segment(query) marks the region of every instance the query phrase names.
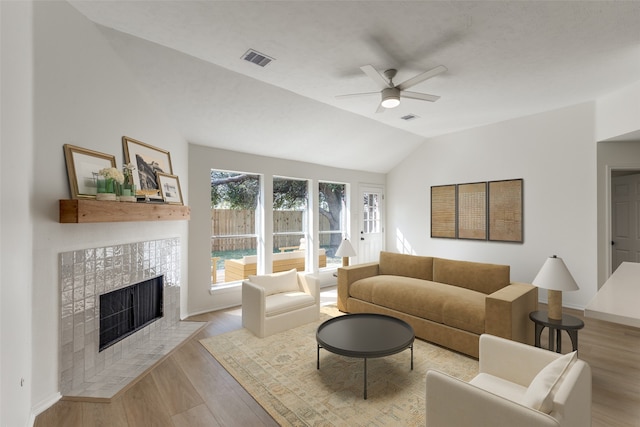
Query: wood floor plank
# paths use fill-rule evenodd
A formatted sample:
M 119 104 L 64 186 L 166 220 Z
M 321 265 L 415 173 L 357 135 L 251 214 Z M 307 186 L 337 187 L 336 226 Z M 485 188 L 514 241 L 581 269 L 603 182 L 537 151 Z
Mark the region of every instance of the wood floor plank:
M 111 403 L 96 403 L 84 402 L 82 403 L 83 425 L 85 427 L 128 427 L 128 423 L 121 397 L 113 400 Z
M 175 427 L 223 427 L 216 422 L 214 417 L 206 404 L 201 404 L 189 410 L 173 416 L 172 420 Z
M 176 362 L 173 356 L 171 356 L 153 370 L 150 374 L 159 390 L 160 396 L 167 407 L 170 415 L 179 414 L 204 403 L 202 398 L 195 389 L 186 376 L 184 372 Z
M 49 427 L 54 426 L 77 427 L 83 427 L 83 423 L 82 402 L 59 401 L 46 411 L 39 415 L 35 420 L 34 427 Z
M 180 351 L 174 356 L 215 417 L 216 421 L 225 426 L 246 425 L 277 425 L 270 416 L 258 417 L 255 412 L 264 413 L 264 411 L 255 401 L 198 342 L 193 341 L 183 346 Z M 248 397 L 251 407 L 246 402 Z
M 147 375 L 123 394 L 122 399 L 129 426 L 152 427 L 174 427 L 170 415 L 159 394 L 159 391 L 155 384 L 151 375 Z

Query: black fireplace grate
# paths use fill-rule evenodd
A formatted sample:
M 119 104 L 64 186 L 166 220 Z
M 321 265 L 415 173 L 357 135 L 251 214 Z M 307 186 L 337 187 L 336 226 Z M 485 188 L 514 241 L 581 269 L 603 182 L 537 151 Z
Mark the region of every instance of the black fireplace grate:
M 120 289 L 100 295 L 100 329 L 99 352 L 139 330 L 163 316 L 163 298 L 164 276 L 160 276 Z

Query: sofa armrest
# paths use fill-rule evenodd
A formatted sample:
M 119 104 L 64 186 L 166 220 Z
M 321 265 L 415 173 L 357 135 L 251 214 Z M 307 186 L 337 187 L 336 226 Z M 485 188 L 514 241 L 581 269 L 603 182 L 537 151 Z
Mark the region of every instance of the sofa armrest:
M 438 371 L 429 370 L 426 376 L 426 427 L 444 427 L 507 426 L 530 427 L 559 427 L 560 423 L 551 416 L 496 395 L 480 388 Z
M 261 330 L 266 311 L 265 291 L 263 287 L 251 282 L 245 279 L 242 283 L 242 314 L 243 326 L 253 331 L 257 331 Z
M 338 268 L 338 297 L 337 301 L 338 309 L 343 312 L 347 312 L 347 300 L 349 296 L 349 287 L 356 281 L 365 278 L 375 276 L 379 274 L 379 263 L 369 263 L 365 264 L 360 264 L 352 266 L 342 267 Z
M 320 290 L 319 281 L 317 277 L 311 274 L 303 273 L 297 273 L 297 277 L 298 283 L 302 291 L 309 294 L 313 296 L 316 302 L 319 303 L 320 299 Z
M 533 285 L 524 283 L 512 282 L 511 284 L 487 296 L 485 303 L 485 333 L 529 344 L 534 344 L 534 326 L 529 318 L 529 313 L 537 310 L 538 304 L 538 288 Z

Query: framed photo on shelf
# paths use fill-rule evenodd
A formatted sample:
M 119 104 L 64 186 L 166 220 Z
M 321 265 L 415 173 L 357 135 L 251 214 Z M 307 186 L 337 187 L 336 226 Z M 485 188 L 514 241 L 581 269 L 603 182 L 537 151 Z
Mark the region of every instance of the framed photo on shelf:
M 445 185 L 441 186 L 431 186 L 431 237 L 436 238 L 457 238 L 456 219 L 456 185 Z
M 72 199 L 91 198 L 95 198 L 97 193 L 97 176 L 99 171 L 104 168 L 116 167 L 116 163 L 115 156 L 84 148 L 68 144 L 63 145 L 68 177 Z
M 160 189 L 157 176 L 158 173 L 173 175 L 171 160 L 169 151 L 165 150 L 125 136 L 122 138 L 126 163 L 133 163 L 137 170 L 137 173 L 133 172 L 133 178 L 136 185 L 136 196 L 148 197 L 154 199 L 161 199 Z
M 183 205 L 183 202 L 179 180 L 178 176 L 164 173 L 160 172 L 157 172 L 157 180 L 159 185 L 160 193 L 163 199 L 167 203 L 172 204 Z
M 480 183 L 458 184 L 458 198 L 457 202 L 458 214 L 458 239 L 464 239 L 487 240 L 487 182 L 478 182 Z
M 523 242 L 523 179 L 512 179 L 514 180 L 490 181 L 488 185 L 489 201 L 489 241 L 515 242 Z

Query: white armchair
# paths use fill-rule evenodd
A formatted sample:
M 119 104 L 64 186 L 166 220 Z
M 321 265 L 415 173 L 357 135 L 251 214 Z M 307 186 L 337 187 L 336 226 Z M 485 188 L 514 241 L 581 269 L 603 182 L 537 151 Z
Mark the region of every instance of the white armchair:
M 480 337 L 479 374 L 468 383 L 437 371 L 428 371 L 426 379 L 426 427 L 458 427 L 475 426 L 508 427 L 514 426 L 523 427 L 587 427 L 591 425 L 591 371 L 589 365 L 578 358 L 576 352 L 564 355 L 486 334 Z
M 319 292 L 319 284 L 316 277 L 292 269 L 286 272 L 263 275 L 251 275 L 242 284 L 242 322 L 243 326 L 261 338 L 320 319 L 319 318 L 320 299 Z

